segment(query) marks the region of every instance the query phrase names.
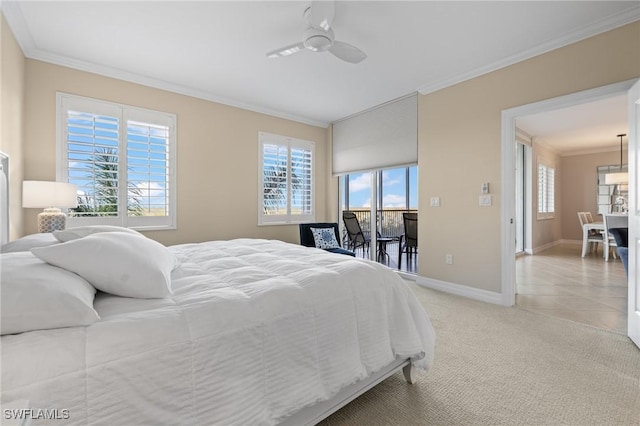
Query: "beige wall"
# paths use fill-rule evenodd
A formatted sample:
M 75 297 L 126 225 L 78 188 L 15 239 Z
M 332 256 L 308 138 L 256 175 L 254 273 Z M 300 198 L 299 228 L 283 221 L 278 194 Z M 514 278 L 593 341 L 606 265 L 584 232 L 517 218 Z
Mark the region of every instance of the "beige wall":
M 559 155 L 555 152 L 534 142 L 532 152 L 532 178 L 533 182 L 531 211 L 529 213 L 532 220 L 532 247 L 535 253 L 537 249 L 547 247 L 561 239 L 562 231 L 562 227 L 563 195 L 561 181 L 562 183 L 563 170 Z M 538 196 L 537 175 L 538 165 L 540 161 L 555 168 L 554 172 L 555 176 L 555 213 L 553 218 L 537 218 Z
M 562 196 L 561 200 L 562 206 L 562 239 L 582 241 L 582 234 L 577 215 L 577 211 L 590 211 L 596 221 L 598 220 L 597 211 L 596 189 L 597 185 L 597 167 L 605 165 L 618 165 L 620 161 L 620 150 L 608 152 L 561 157 L 562 171 L 561 188 Z M 623 159 L 625 164 L 627 161 L 627 154 L 625 149 Z
M 23 231 L 22 201 L 21 192 L 23 177 L 23 160 L 24 124 L 25 58 L 4 18 L 0 13 L 0 150 L 10 157 L 10 186 L 9 190 L 10 196 L 10 208 L 9 212 L 10 222 L 10 239 L 14 239 L 22 235 Z
M 630 79 L 640 77 L 640 22 L 631 24 L 439 91 L 419 97 L 419 140 L 420 234 L 419 275 L 429 278 L 496 292 L 501 290 L 501 112 L 505 109 Z M 490 182 L 493 199 L 493 207 L 478 207 L 478 198 L 481 182 Z M 428 207 L 430 196 L 440 196 L 442 202 L 439 208 Z M 445 264 L 445 253 L 454 254 L 454 265 Z
M 55 159 L 55 96 L 58 91 L 169 112 L 177 114 L 177 146 L 178 230 L 148 232 L 147 235 L 165 244 L 245 237 L 276 239 L 298 243 L 298 226 L 257 226 L 258 198 L 258 132 L 263 131 L 316 142 L 316 198 L 318 220 L 325 220 L 327 200 L 326 129 L 312 126 L 152 88 L 29 59 L 26 63 L 25 179 L 54 180 L 56 176 Z M 25 233 L 36 232 L 36 210 L 25 210 Z
M 512 107 L 626 80 L 640 76 L 640 22 L 618 29 L 430 94 L 419 96 L 419 185 L 421 214 L 419 276 L 500 292 L 501 148 L 501 111 Z M 166 244 L 238 237 L 275 238 L 297 243 L 297 226 L 257 227 L 257 132 L 263 131 L 316 141 L 318 148 L 316 170 L 318 220 L 337 220 L 337 179 L 330 176 L 330 132 L 324 129 L 172 93 L 28 59 L 25 72 L 24 179 L 55 179 L 55 92 L 60 91 L 176 113 L 178 117 L 178 230 L 150 232 L 150 236 Z M 478 207 L 481 182 L 490 182 L 493 207 Z M 23 233 L 34 233 L 36 211 L 25 211 Z M 430 196 L 441 196 L 441 208 L 429 208 Z M 454 265 L 445 265 L 446 253 L 454 254 Z

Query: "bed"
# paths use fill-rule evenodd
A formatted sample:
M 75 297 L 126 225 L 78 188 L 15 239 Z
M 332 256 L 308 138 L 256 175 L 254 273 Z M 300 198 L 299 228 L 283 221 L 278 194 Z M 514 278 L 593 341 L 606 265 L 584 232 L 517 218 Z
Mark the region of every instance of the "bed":
M 412 382 L 416 369 L 428 370 L 433 360 L 435 335 L 427 314 L 409 287 L 395 272 L 377 263 L 274 240 L 244 239 L 164 246 L 130 230 L 87 227 L 62 231 L 65 235 L 77 233 L 70 239 L 43 233 L 29 236 L 2 246 L 2 326 L 1 355 L 2 402 L 6 408 L 16 401 L 30 409 L 34 424 L 50 424 L 47 416 L 59 419 L 56 424 L 101 425 L 127 424 L 170 425 L 234 425 L 315 424 L 399 369 Z M 161 275 L 138 275 L 150 267 L 163 270 Z M 63 322 L 73 312 L 78 322 Z M 47 292 L 63 292 L 76 285 L 75 290 L 61 295 Z

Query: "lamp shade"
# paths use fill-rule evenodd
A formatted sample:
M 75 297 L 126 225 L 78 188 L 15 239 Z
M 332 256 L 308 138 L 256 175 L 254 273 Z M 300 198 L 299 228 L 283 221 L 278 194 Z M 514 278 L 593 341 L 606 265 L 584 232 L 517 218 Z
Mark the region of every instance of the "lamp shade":
M 605 174 L 605 181 L 604 183 L 609 185 L 614 184 L 627 184 L 628 182 L 628 173 L 626 172 L 620 172 L 618 173 L 611 173 Z
M 40 208 L 55 207 L 60 208 L 77 207 L 77 186 L 73 184 L 50 181 L 23 181 L 23 208 Z

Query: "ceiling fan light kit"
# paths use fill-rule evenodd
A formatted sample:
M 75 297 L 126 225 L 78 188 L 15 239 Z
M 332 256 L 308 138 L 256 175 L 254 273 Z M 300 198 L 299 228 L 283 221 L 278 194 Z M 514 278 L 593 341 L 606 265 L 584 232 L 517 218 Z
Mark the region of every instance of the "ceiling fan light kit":
M 315 52 L 328 50 L 334 42 L 334 35 L 332 30 L 327 31 L 311 27 L 304 32 L 305 41 L 303 43 L 305 47 L 310 50 Z
M 321 52 L 328 51 L 341 60 L 351 63 L 359 63 L 368 56 L 360 49 L 347 43 L 335 40 L 335 36 L 331 26 L 334 15 L 334 9 L 335 5 L 333 1 L 313 1 L 310 6 L 305 9 L 303 17 L 308 27 L 303 34 L 303 42 L 287 46 L 267 53 L 267 58 L 276 58 L 284 56 L 288 56 L 306 49 L 315 52 Z

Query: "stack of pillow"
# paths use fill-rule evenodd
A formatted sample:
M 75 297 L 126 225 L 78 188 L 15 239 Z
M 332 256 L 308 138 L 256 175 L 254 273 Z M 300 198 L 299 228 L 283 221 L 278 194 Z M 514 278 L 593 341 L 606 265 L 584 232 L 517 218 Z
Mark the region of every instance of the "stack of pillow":
M 84 226 L 51 233 L 29 235 L 1 247 L 1 335 L 13 334 L 36 330 L 88 325 L 98 320 L 99 316 L 93 306 L 96 290 L 123 297 L 140 298 L 163 298 L 171 296 L 171 271 L 178 265 L 175 256 L 168 248 L 132 229 L 113 226 Z

